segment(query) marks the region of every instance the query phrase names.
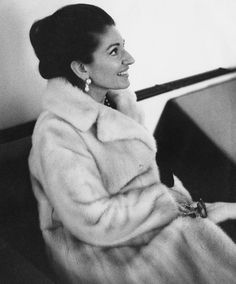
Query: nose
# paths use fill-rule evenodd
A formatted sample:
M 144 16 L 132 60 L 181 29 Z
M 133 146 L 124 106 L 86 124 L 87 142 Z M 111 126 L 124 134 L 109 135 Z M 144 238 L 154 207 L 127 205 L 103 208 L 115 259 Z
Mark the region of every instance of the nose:
M 135 60 L 131 55 L 130 53 L 125 50 L 124 53 L 124 54 L 122 62 L 123 65 L 130 65 L 134 63 L 135 61 Z

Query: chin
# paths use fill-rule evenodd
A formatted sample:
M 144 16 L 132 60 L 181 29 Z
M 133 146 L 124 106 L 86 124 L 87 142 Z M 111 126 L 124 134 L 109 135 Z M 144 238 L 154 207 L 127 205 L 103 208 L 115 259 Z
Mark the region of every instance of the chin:
M 114 83 L 116 84 L 112 84 L 107 88 L 110 90 L 111 90 L 114 89 L 112 90 L 126 89 L 130 86 L 130 84 L 129 80 L 127 80 L 123 81 L 125 80 Z
M 129 81 L 123 84 L 120 84 L 122 85 L 118 88 L 121 89 L 125 89 L 129 87 L 130 86 L 130 82 Z

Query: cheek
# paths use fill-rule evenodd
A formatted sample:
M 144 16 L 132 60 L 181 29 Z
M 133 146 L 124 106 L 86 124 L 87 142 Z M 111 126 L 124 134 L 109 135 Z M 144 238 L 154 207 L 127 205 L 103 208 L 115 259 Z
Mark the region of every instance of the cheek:
M 119 64 L 114 63 L 112 64 L 104 64 L 96 67 L 93 72 L 94 78 L 102 80 L 102 81 L 111 80 L 111 77 L 113 77 L 113 79 L 116 77 L 119 71 Z
M 108 76 L 111 75 L 117 74 L 119 71 L 118 72 L 119 68 L 119 64 L 114 62 L 113 62 L 109 64 L 105 64 L 102 66 L 101 67 L 102 72 Z

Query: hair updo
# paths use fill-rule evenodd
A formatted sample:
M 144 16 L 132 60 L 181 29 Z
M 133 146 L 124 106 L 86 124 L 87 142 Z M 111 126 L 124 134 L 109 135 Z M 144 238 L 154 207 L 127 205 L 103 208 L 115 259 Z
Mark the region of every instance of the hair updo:
M 115 25 L 114 20 L 103 10 L 97 6 L 86 4 L 75 4 L 66 6 L 58 10 L 51 15 L 37 21 L 33 24 L 30 30 L 30 41 L 39 60 L 39 72 L 43 78 L 48 79 L 59 77 L 62 77 L 66 79 L 73 85 L 83 89 L 84 83 L 71 69 L 70 65 L 72 61 L 77 60 L 85 64 L 90 64 L 93 60 L 93 53 L 99 45 L 99 41 L 97 35 L 104 33 L 107 26 Z

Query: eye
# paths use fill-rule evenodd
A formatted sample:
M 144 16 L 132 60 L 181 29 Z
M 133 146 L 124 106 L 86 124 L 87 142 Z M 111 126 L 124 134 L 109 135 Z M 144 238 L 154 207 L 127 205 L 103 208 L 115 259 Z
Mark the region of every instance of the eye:
M 116 46 L 115 49 L 114 47 L 110 53 L 110 55 L 114 56 L 118 54 L 118 49 Z

